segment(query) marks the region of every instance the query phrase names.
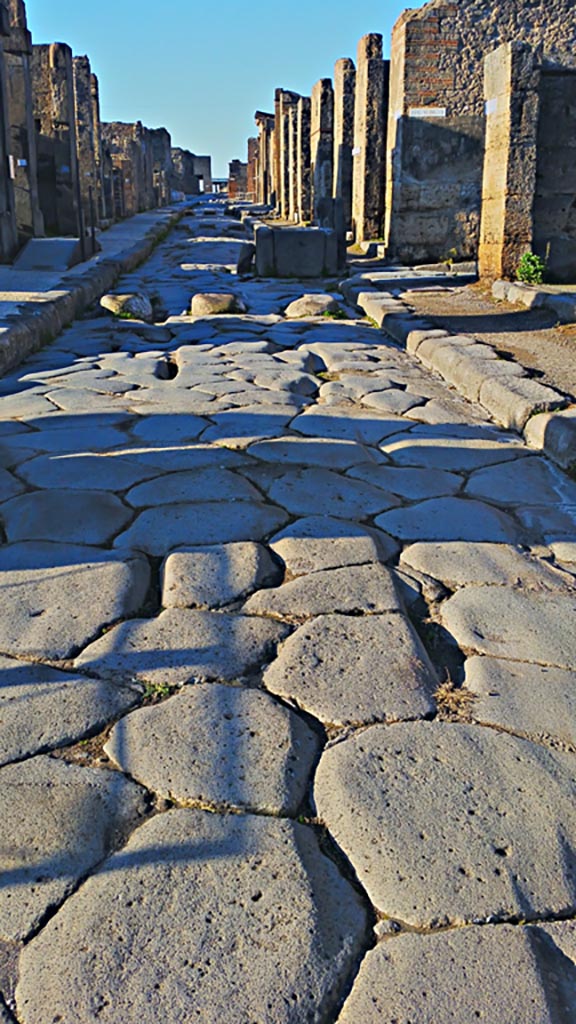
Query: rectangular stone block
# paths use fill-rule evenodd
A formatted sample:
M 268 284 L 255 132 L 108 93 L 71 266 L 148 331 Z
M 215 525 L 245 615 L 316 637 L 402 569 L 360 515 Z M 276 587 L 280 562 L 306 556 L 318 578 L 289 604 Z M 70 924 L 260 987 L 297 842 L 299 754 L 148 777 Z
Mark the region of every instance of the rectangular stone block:
M 262 226 L 257 228 L 255 233 L 256 251 L 256 268 L 258 276 L 313 278 L 337 273 L 337 240 L 336 233 L 327 229 L 309 228 L 273 228 Z

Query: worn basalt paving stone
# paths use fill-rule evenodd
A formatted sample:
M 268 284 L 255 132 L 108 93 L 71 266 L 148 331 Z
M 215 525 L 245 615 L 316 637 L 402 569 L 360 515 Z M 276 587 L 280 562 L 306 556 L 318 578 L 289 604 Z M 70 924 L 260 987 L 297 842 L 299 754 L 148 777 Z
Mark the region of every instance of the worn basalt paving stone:
M 243 453 L 212 445 L 199 445 L 153 446 L 126 448 L 118 454 L 114 453 L 114 458 L 119 456 L 128 458 L 131 462 L 158 471 L 154 474 L 187 471 L 211 468 L 233 468 L 242 467 L 253 462 Z
M 0 656 L 0 764 L 6 764 L 41 752 L 70 744 L 90 733 L 96 732 L 128 710 L 136 703 L 140 695 L 134 689 L 57 671 L 44 665 L 27 663 Z
M 103 678 L 173 686 L 217 679 L 234 680 L 259 668 L 274 653 L 275 645 L 287 635 L 287 627 L 273 620 L 217 612 L 174 609 L 167 609 L 154 620 L 134 619 L 116 626 L 88 647 L 76 660 L 76 667 L 85 669 Z
M 213 442 L 221 444 L 229 443 L 233 447 L 245 447 L 261 439 L 283 435 L 287 425 L 298 412 L 298 408 L 284 408 L 277 405 L 256 404 L 243 406 L 240 410 L 234 409 L 215 414 L 211 416 L 214 425 L 207 428 L 202 435 L 202 441 L 206 443 Z
M 442 622 L 462 648 L 491 656 L 540 664 L 576 670 L 576 630 L 566 628 L 568 623 L 574 622 L 576 611 L 576 590 L 543 594 L 533 590 L 519 590 L 509 587 L 483 587 L 463 588 L 443 605 L 441 611 Z
M 380 944 L 368 954 L 338 1020 L 338 1024 L 452 1024 L 458 1021 L 468 1024 L 480 1019 L 495 1024 L 516 1024 L 520 1021 L 548 1024 L 571 1020 L 576 999 L 576 969 L 572 959 L 564 954 L 561 945 L 544 928 L 503 926 L 459 929 L 428 936 L 404 935 Z M 554 926 L 562 936 L 572 925 L 563 923 Z
M 275 564 L 266 548 L 258 543 L 239 543 L 192 549 L 175 552 L 168 556 L 163 568 L 162 583 L 162 602 L 164 607 L 199 608 L 217 608 L 230 603 L 265 585 L 279 582 L 282 575 L 280 568 Z
M 13 498 L 22 493 L 25 489 L 24 484 L 9 472 L 7 470 L 0 468 L 0 502 L 5 502 Z
M 413 569 L 442 582 L 451 589 L 472 585 L 490 585 L 505 586 L 514 585 L 518 587 L 540 589 L 565 589 L 570 578 L 547 563 L 532 557 L 512 545 L 504 544 L 457 542 L 446 541 L 440 543 L 428 542 L 416 543 L 404 549 L 400 558 L 400 566 L 408 570 Z
M 455 497 L 446 497 L 423 501 L 408 508 L 394 509 L 376 517 L 375 524 L 383 530 L 400 539 L 412 541 L 458 541 L 506 543 L 512 544 L 517 543 L 522 539 L 522 531 L 507 514 L 483 502 Z
M 432 695 L 437 686 L 437 679 L 424 648 L 407 620 L 400 613 L 357 617 L 333 614 L 321 616 L 303 626 L 283 644 L 277 658 L 264 672 L 264 684 L 272 692 L 296 704 L 326 724 L 345 725 L 416 718 L 429 714 L 435 709 Z
M 21 478 L 35 487 L 44 489 L 106 491 L 121 492 L 145 480 L 160 474 L 160 469 L 143 465 L 128 457 L 90 453 L 91 454 L 42 455 L 27 462 L 19 468 L 18 473 Z
M 79 879 L 124 841 L 146 813 L 146 798 L 143 790 L 118 773 L 79 767 L 45 755 L 24 762 L 3 767 L 0 771 L 0 810 L 3 827 L 2 849 L 0 853 L 3 881 L 0 891 L 0 938 L 13 941 L 25 939 L 40 923 L 46 912 L 64 899 Z
M 401 416 L 418 406 L 423 405 L 425 401 L 423 397 L 416 394 L 411 394 L 396 388 L 378 392 L 370 392 L 364 395 L 362 399 L 362 405 L 378 410 L 377 411 Z
M 413 434 L 409 437 L 382 444 L 382 449 L 397 466 L 432 468 L 456 472 L 468 472 L 486 466 L 513 461 L 531 454 L 529 449 L 524 448 L 518 441 L 490 440 L 485 438 L 455 437 L 446 436 L 440 426 L 436 428 L 437 437 L 418 436 Z
M 2 608 L 0 619 L 0 649 L 5 653 L 49 659 L 65 659 L 71 657 L 97 635 L 104 626 L 137 612 L 145 601 L 150 581 L 150 570 L 147 562 L 135 553 L 123 551 L 111 552 L 85 547 L 69 547 L 65 545 L 25 543 L 0 547 L 0 600 Z
M 48 453 L 59 454 L 70 452 L 85 453 L 110 449 L 125 444 L 128 436 L 114 426 L 100 426 L 95 422 L 99 417 L 95 415 L 87 415 L 83 417 L 66 413 L 60 414 L 55 410 L 54 415 L 49 418 L 52 429 L 35 430 L 32 434 L 22 434 L 3 438 L 2 448 L 9 448 L 14 455 L 21 449 L 34 450 L 34 454 Z
M 393 415 L 383 416 L 377 413 L 350 407 L 314 406 L 293 420 L 291 428 L 303 435 L 313 437 L 320 437 L 350 440 L 371 445 L 378 444 L 391 435 L 406 429 L 406 421 Z
M 259 442 L 249 448 L 249 454 L 263 461 L 278 465 L 282 464 L 319 467 L 325 469 L 344 470 L 359 463 L 364 463 L 373 457 L 375 465 L 384 458 L 377 449 L 370 450 L 354 441 L 322 439 L 310 439 L 293 436 L 292 437 Z
M 23 952 L 17 996 L 18 1013 L 24 1024 L 44 1024 L 58 1018 L 78 1024 L 93 1024 L 96 1015 L 100 1024 L 155 1024 L 187 1024 L 195 1018 L 210 1024 L 241 1024 L 259 1020 L 281 1024 L 322 1024 L 337 1006 L 364 945 L 367 916 L 358 894 L 320 851 L 314 830 L 292 822 L 252 815 L 216 815 L 185 808 L 160 815 L 136 831 L 125 848 L 110 859 L 101 871 L 89 879 Z
M 326 750 L 317 772 L 315 790 L 316 810 L 352 864 L 372 903 L 383 913 L 412 927 L 426 928 L 477 921 L 574 913 L 576 867 L 571 853 L 576 837 L 576 788 L 572 755 L 551 751 L 539 745 L 482 727 L 434 722 L 377 726 Z
M 576 483 L 572 481 L 555 466 L 544 459 L 535 457 L 520 460 L 510 465 L 487 468 L 473 473 L 466 486 L 465 491 L 469 495 L 504 505 L 528 504 L 532 506 L 560 505 L 569 505 L 576 506 Z
M 32 540 L 61 541 L 76 544 L 105 544 L 129 522 L 133 514 L 118 497 L 107 492 L 71 490 L 46 490 L 21 495 L 0 506 L 0 516 L 9 542 Z
M 289 572 L 295 577 L 326 569 L 339 568 L 346 565 L 359 565 L 365 563 L 386 562 L 398 553 L 398 543 L 381 531 L 373 530 L 348 521 L 324 516 L 311 516 L 299 519 L 271 538 L 269 544 L 274 553 L 281 558 Z
M 270 498 L 293 514 L 301 516 L 312 515 L 329 515 L 336 518 L 355 519 L 366 519 L 372 514 L 396 507 L 400 503 L 396 497 L 380 489 L 362 481 L 353 481 L 328 469 L 295 469 L 289 471 L 273 482 L 269 488 Z
M 164 475 L 159 479 L 140 484 L 130 490 L 125 497 L 126 502 L 135 508 L 141 508 L 189 502 L 193 503 L 211 501 L 215 502 L 258 501 L 262 495 L 248 481 L 226 469 L 216 469 L 208 468 L 202 470 L 178 472 Z
M 295 714 L 261 691 L 212 683 L 186 687 L 181 693 L 160 705 L 130 714 L 114 727 L 105 750 L 121 770 L 165 798 L 182 803 L 246 809 L 270 814 L 295 815 L 305 796 L 320 746 L 319 737 Z
M 274 505 L 267 505 L 246 501 L 231 503 L 215 502 L 181 503 L 150 508 L 140 513 L 128 530 L 115 539 L 115 546 L 130 547 L 158 556 L 163 556 L 173 549 L 193 545 L 208 545 L 238 541 L 260 540 L 281 528 L 289 518 L 286 512 Z
M 207 420 L 193 414 L 165 415 L 159 414 L 144 417 L 131 428 L 130 434 L 136 441 L 153 443 L 157 445 L 167 445 L 196 440 L 209 424 Z
M 308 618 L 327 613 L 359 613 L 372 614 L 389 611 L 401 611 L 401 604 L 391 571 L 380 564 L 367 564 L 319 571 L 286 583 L 278 588 L 261 590 L 248 599 L 243 608 L 249 614 L 302 618 Z
M 465 662 L 464 686 L 476 697 L 469 710 L 475 721 L 498 726 L 535 739 L 555 739 L 576 748 L 576 673 L 552 667 L 529 664 L 486 657 L 473 656 Z
M 438 470 L 430 470 L 422 468 L 400 468 L 388 465 L 377 465 L 367 463 L 353 467 L 348 472 L 348 476 L 370 483 L 407 500 L 421 500 L 454 495 L 463 487 L 463 478 L 454 473 Z

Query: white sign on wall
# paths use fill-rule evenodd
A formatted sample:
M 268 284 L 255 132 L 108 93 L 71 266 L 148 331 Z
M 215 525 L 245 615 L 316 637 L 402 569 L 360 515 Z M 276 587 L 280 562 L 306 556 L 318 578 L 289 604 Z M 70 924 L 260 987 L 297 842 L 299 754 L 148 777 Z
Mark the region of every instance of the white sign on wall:
M 424 107 L 422 108 L 409 108 L 408 113 L 410 117 L 423 119 L 432 118 L 444 118 L 447 116 L 447 112 L 446 108 L 434 107 Z

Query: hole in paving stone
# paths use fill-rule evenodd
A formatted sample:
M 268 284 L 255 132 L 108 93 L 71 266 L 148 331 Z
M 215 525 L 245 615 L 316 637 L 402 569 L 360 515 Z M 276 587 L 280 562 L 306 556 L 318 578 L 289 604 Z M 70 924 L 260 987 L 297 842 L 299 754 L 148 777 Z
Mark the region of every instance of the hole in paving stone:
M 176 361 L 170 356 L 165 356 L 167 357 L 159 362 L 155 370 L 155 374 L 156 378 L 168 381 L 173 380 L 179 375 L 179 367 Z

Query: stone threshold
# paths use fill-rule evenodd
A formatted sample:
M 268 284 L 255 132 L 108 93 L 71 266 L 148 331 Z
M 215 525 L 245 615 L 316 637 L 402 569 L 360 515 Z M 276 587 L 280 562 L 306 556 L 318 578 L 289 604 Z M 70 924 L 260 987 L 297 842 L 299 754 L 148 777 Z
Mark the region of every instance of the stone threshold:
M 121 276 L 132 271 L 151 255 L 155 248 L 188 211 L 188 206 L 181 209 L 163 208 L 135 217 L 114 226 L 119 230 L 118 249 L 107 246 L 108 251 L 68 271 L 49 291 L 34 293 L 34 301 L 26 301 L 26 309 L 21 305 L 18 312 L 9 316 L 0 326 L 0 378 L 58 336 L 64 328 L 76 319 L 91 305 L 114 287 Z M 135 230 L 139 216 L 143 219 L 142 235 L 139 239 Z M 14 292 L 14 302 L 16 305 L 22 293 Z M 157 213 L 156 220 L 150 225 L 152 213 Z M 2 293 L 6 298 L 10 293 Z
M 498 423 L 521 434 L 530 447 L 540 450 L 570 474 L 576 472 L 576 405 L 571 405 L 564 395 L 532 378 L 527 369 L 515 361 L 500 358 L 495 348 L 466 335 L 457 335 L 437 327 L 429 320 L 417 316 L 405 302 L 388 292 L 368 290 L 347 294 L 349 282 L 341 282 L 341 292 L 395 341 L 416 357 L 428 368 L 434 370 L 463 397 L 482 406 Z M 380 279 L 377 286 L 382 289 L 384 283 Z M 371 284 L 368 276 L 365 282 L 368 288 Z M 576 293 L 572 299 L 576 308 Z

